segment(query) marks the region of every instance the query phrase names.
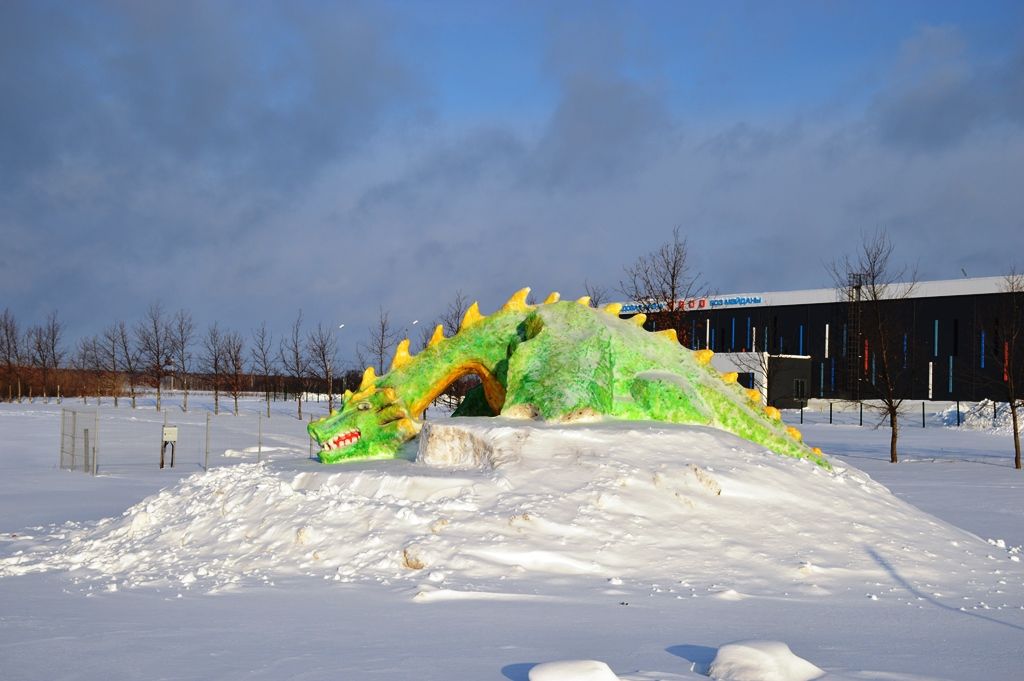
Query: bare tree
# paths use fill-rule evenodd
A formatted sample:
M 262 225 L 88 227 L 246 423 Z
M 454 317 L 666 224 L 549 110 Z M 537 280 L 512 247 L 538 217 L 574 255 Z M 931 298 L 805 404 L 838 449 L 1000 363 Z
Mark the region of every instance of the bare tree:
M 219 396 L 222 378 L 227 368 L 227 361 L 225 349 L 224 335 L 215 321 L 209 328 L 201 340 L 202 352 L 199 358 L 201 370 L 212 377 L 214 393 L 214 413 L 219 415 Z
M 223 348 L 229 379 L 229 390 L 233 399 L 234 409 L 234 415 L 237 416 L 239 412 L 238 400 L 244 386 L 245 363 L 244 346 L 244 341 L 241 335 L 236 332 L 226 332 L 223 336 Z
M 608 292 L 605 288 L 595 284 L 591 284 L 589 280 L 585 280 L 584 287 L 585 294 L 589 297 L 591 307 L 599 308 L 608 300 Z
M 385 372 L 384 366 L 386 361 L 391 358 L 393 349 L 399 339 L 399 332 L 392 328 L 389 319 L 389 314 L 380 307 L 378 321 L 371 327 L 367 342 L 357 344 L 357 357 L 362 365 L 375 366 L 379 376 Z
M 118 406 L 120 389 L 121 353 L 119 349 L 119 330 L 117 324 L 113 324 L 103 331 L 98 341 L 99 345 L 98 349 L 100 362 L 103 370 L 108 376 L 110 381 L 110 391 L 116 408 Z
M 624 267 L 625 280 L 620 281 L 619 291 L 640 305 L 640 312 L 675 311 L 679 308 L 679 301 L 708 294 L 708 288 L 702 281 L 702 275 L 691 268 L 689 248 L 685 238 L 680 239 L 680 227 L 673 228 L 672 240 L 645 256 L 641 256 L 631 265 Z
M 22 340 L 16 319 L 9 309 L 5 308 L 0 320 L 0 360 L 4 363 L 7 381 L 17 380 L 18 386 L 18 398 L 20 403 L 21 395 L 21 379 L 20 368 L 23 353 Z
M 183 391 L 183 399 L 182 410 L 188 412 L 189 381 L 192 362 L 191 346 L 194 339 L 194 324 L 190 313 L 180 308 L 175 314 L 170 324 L 170 341 L 173 370 L 177 375 Z
M 34 365 L 42 369 L 43 379 L 43 390 L 48 399 L 49 393 L 48 379 L 50 371 L 59 368 L 64 361 L 65 353 L 62 343 L 64 329 L 62 324 L 58 319 L 56 311 L 52 311 L 44 324 L 31 327 L 28 331 L 26 337 L 28 352 Z
M 267 418 L 271 417 L 270 404 L 270 377 L 276 370 L 276 364 L 274 356 L 272 333 L 268 332 L 265 321 L 253 332 L 253 342 L 250 349 L 253 369 L 261 376 L 265 395 Z
M 996 364 L 1002 371 L 1002 380 L 1011 414 L 1014 446 L 1014 464 L 1016 469 L 1020 470 L 1022 466 L 1020 434 L 1020 409 L 1024 404 L 1024 360 L 1017 354 L 1024 351 L 1024 273 L 1012 269 L 1001 282 L 1001 290 L 1006 296 L 1000 312 L 1002 319 L 1002 337 L 998 339 L 994 353 Z
M 700 273 L 692 270 L 687 240 L 680 237 L 680 227 L 673 228 L 671 240 L 649 254 L 640 257 L 631 265 L 623 267 L 625 278 L 619 282 L 619 290 L 627 299 L 637 304 L 637 312 L 647 314 L 658 312 L 658 320 L 651 323 L 662 329 L 674 328 L 677 332 L 680 343 L 690 347 L 689 328 L 683 321 L 685 313 L 684 301 L 708 295 L 709 290 Z
M 121 364 L 124 368 L 128 378 L 131 403 L 132 408 L 136 409 L 136 385 L 140 359 L 139 352 L 132 340 L 124 321 L 118 321 L 111 329 L 115 337 L 114 341 L 120 353 Z
M 337 353 L 337 342 L 332 330 L 318 323 L 316 329 L 309 334 L 307 346 L 312 369 L 317 379 L 325 383 L 328 394 L 328 413 L 334 413 L 333 402 L 335 368 L 338 362 Z
M 305 347 L 302 336 L 302 311 L 300 310 L 288 336 L 282 342 L 279 349 L 279 355 L 282 367 L 297 386 L 297 417 L 302 420 L 302 401 L 309 370 L 309 361 L 305 351 Z
M 156 383 L 156 409 L 161 411 L 161 392 L 163 379 L 171 373 L 173 365 L 171 329 L 165 317 L 161 304 L 158 302 L 150 304 L 148 308 L 144 319 L 136 326 L 135 333 L 140 354 L 141 362 L 144 372 Z
M 899 326 L 896 302 L 911 297 L 917 282 L 917 270 L 896 267 L 892 262 L 893 245 L 884 229 L 871 233 L 864 233 L 857 251 L 832 262 L 828 267 L 836 288 L 851 307 L 855 322 L 849 334 L 849 355 L 864 359 L 848 377 L 855 398 L 877 400 L 877 410 L 884 419 L 888 419 L 891 430 L 890 445 L 890 462 L 898 463 L 899 414 L 905 392 L 900 387 L 911 369 L 904 368 L 902 360 L 902 341 L 904 330 Z M 875 367 L 869 374 L 866 367 L 870 364 Z
M 100 379 L 103 369 L 103 363 L 102 358 L 103 352 L 101 340 L 96 336 L 79 339 L 76 351 L 72 361 L 75 368 L 92 379 L 92 386 L 97 396 L 97 404 L 101 404 L 101 396 Z M 89 389 L 83 387 L 83 400 L 87 403 Z
M 469 301 L 464 295 L 461 290 L 457 290 L 454 298 L 448 305 L 440 320 L 446 336 L 450 337 L 456 334 L 459 329 L 466 312 L 470 305 Z

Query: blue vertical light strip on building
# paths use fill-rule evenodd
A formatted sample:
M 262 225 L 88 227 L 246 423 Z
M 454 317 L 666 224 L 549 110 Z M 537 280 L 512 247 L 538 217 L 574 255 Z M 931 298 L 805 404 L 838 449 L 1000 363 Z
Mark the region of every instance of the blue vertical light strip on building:
M 934 322 L 934 329 L 933 352 L 933 356 L 938 357 L 938 344 L 939 324 L 939 320 L 935 319 Z
M 691 343 L 693 351 L 698 349 L 697 335 L 696 328 L 696 319 L 692 320 L 691 335 Z
M 751 336 L 751 318 L 747 316 L 746 323 L 746 342 L 745 349 L 748 351 L 752 351 Z
M 846 358 L 847 352 L 847 326 L 845 323 L 843 326 L 843 333 L 842 356 Z
M 948 392 L 951 394 L 953 391 L 953 365 L 954 359 L 952 355 L 949 356 L 948 379 Z
M 731 335 L 730 352 L 734 352 L 736 345 L 736 331 L 735 316 L 731 320 Z
M 834 394 L 835 390 L 835 362 L 834 358 L 831 358 L 830 375 L 830 393 Z
M 876 385 L 876 359 L 877 355 L 873 354 L 871 358 L 871 381 L 872 385 Z
M 711 327 L 710 334 L 710 349 L 712 350 L 716 350 L 715 335 L 715 329 Z
M 801 324 L 799 327 L 799 350 L 798 354 L 803 356 L 804 352 L 804 326 Z
M 825 366 L 823 361 L 820 365 L 819 395 L 819 397 L 824 397 L 824 370 Z
M 906 369 L 908 365 L 908 334 L 905 333 L 903 336 L 903 363 L 902 368 Z
M 780 334 L 779 339 L 778 350 L 779 354 L 783 354 L 783 349 L 784 345 L 783 340 L 783 336 L 781 335 Z
M 980 368 L 985 369 L 985 344 L 986 338 L 985 331 L 982 329 L 980 339 Z

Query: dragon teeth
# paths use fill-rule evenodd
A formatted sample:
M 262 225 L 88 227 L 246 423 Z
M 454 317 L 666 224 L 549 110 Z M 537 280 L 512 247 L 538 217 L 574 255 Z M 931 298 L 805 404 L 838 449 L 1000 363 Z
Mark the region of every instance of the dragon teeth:
M 329 451 L 343 448 L 355 443 L 361 436 L 361 432 L 356 429 L 338 435 L 325 442 L 322 447 L 323 450 Z

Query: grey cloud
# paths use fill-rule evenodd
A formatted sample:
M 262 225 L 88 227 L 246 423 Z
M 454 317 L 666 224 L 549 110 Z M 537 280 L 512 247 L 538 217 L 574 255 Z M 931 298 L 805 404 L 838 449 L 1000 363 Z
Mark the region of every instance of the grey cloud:
M 22 166 L 38 167 L 60 155 L 98 156 L 130 166 L 132 174 L 148 171 L 151 163 L 170 158 L 184 165 L 177 172 L 195 172 L 189 165 L 200 163 L 212 181 L 259 181 L 268 186 L 292 185 L 314 174 L 321 164 L 363 145 L 389 108 L 404 108 L 419 96 L 409 74 L 389 53 L 384 32 L 386 21 L 367 6 L 319 7 L 314 10 L 302 4 L 184 2 L 81 5 L 55 11 L 34 3 L 4 3 L 4 67 L 0 90 L 4 100 L 5 137 Z
M 622 78 L 580 75 L 569 78 L 563 85 L 562 96 L 526 170 L 528 180 L 544 186 L 580 189 L 625 180 L 673 145 L 678 134 L 663 100 L 637 84 Z
M 1024 123 L 1024 78 L 1019 71 L 1024 59 L 1020 54 L 993 64 L 978 63 L 970 59 L 962 35 L 953 27 L 927 27 L 905 42 L 886 85 L 876 97 L 869 111 L 868 121 L 876 129 L 879 140 L 894 148 L 920 152 L 939 150 L 959 142 L 980 128 L 996 121 L 1012 121 L 1018 124 Z

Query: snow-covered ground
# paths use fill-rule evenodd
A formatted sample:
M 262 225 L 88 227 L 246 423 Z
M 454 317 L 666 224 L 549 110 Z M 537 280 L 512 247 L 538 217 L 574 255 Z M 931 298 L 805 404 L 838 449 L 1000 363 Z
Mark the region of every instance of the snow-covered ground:
M 438 420 L 403 459 L 326 467 L 309 459 L 309 441 L 291 403 L 274 403 L 271 419 L 257 417 L 261 404 L 247 399 L 242 414 L 211 418 L 209 471 L 203 469 L 209 395 L 193 396 L 191 412 L 168 409 L 167 421 L 180 426 L 177 466 L 158 470 L 160 431 L 164 418 L 147 398 L 139 409 L 100 407 L 100 476 L 58 470 L 59 405 L 0 403 L 0 679 L 28 679 L 578 679 L 1011 679 L 1024 678 L 1024 475 L 1012 469 L 1012 441 L 1006 428 L 949 427 L 943 405 L 930 405 L 925 426 L 911 409 L 902 432 L 903 464 L 888 465 L 888 429 L 871 427 L 876 417 L 836 411 L 830 425 L 827 402 L 785 416 L 832 457 L 834 471 L 778 456 L 719 431 L 654 423 L 597 423 L 560 426 L 495 419 Z

